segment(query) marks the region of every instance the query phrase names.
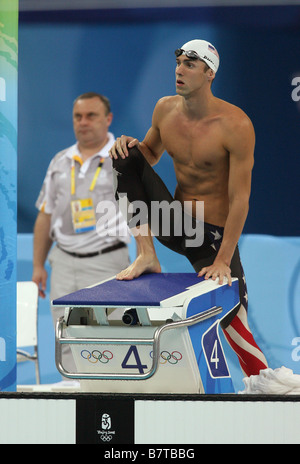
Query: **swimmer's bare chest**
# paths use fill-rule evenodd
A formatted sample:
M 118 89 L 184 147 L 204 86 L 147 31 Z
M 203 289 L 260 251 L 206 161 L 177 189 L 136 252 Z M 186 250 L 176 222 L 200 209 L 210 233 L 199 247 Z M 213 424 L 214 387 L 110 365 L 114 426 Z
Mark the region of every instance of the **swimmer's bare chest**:
M 164 147 L 173 160 L 176 177 L 178 183 L 175 194 L 175 198 L 183 203 L 185 201 L 204 201 L 205 215 L 205 221 L 217 225 L 224 226 L 228 213 L 229 204 L 228 197 L 229 155 L 223 144 L 224 138 L 218 117 L 194 122 L 178 116 L 170 115 L 163 120 L 160 129 L 160 136 Z
M 223 136 L 218 119 L 214 118 L 203 121 L 189 121 L 185 118 L 176 115 L 165 118 L 160 127 L 160 135 L 164 147 L 173 160 L 174 166 L 179 188 L 188 195 L 196 197 L 218 192 L 223 193 L 228 187 L 229 155 L 223 144 Z

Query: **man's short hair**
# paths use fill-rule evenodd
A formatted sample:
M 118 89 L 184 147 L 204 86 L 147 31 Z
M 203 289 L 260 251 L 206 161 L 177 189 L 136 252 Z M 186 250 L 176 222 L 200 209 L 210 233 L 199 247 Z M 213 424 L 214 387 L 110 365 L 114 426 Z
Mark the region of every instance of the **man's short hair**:
M 95 92 L 88 92 L 81 95 L 76 98 L 73 104 L 73 108 L 79 100 L 95 98 L 99 98 L 105 106 L 106 114 L 107 116 L 111 111 L 111 107 L 109 99 L 103 95 Z

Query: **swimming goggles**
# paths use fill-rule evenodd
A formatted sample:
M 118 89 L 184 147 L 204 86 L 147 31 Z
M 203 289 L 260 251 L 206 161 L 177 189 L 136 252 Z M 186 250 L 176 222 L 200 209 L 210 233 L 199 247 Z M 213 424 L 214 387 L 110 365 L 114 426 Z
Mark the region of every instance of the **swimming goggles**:
M 178 48 L 175 52 L 176 59 L 177 58 L 183 54 L 184 54 L 188 57 L 187 58 L 195 60 L 198 59 L 202 61 L 204 60 L 198 55 L 198 53 L 192 50 L 185 51 L 185 50 Z

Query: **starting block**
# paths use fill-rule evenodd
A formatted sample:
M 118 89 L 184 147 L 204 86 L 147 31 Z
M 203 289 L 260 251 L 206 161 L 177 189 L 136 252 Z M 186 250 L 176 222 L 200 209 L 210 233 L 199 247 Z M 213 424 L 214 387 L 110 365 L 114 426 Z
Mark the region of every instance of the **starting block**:
M 205 280 L 193 273 L 145 274 L 133 281 L 119 281 L 114 278 L 91 287 L 86 288 L 53 301 L 52 305 L 65 307 L 65 316 L 57 321 L 56 330 L 56 365 L 60 373 L 67 378 L 80 380 L 82 391 L 93 392 L 128 393 L 220 394 L 234 392 L 231 376 L 222 344 L 220 323 L 239 303 L 239 288 L 237 279 L 233 279 L 231 287 L 226 284 L 220 285 L 211 279 Z M 77 372 L 67 372 L 63 365 L 62 348 L 64 344 L 70 344 L 76 366 Z

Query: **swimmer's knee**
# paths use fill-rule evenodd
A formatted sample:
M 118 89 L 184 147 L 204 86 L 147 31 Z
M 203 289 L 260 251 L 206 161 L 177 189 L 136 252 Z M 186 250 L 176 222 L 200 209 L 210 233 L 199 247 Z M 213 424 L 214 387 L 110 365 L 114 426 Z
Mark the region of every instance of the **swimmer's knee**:
M 113 168 L 119 173 L 131 173 L 135 170 L 140 169 L 142 169 L 145 159 L 140 151 L 137 147 L 133 147 L 128 149 L 128 153 L 129 153 L 128 157 L 124 158 L 118 157 L 117 159 L 113 159 Z

